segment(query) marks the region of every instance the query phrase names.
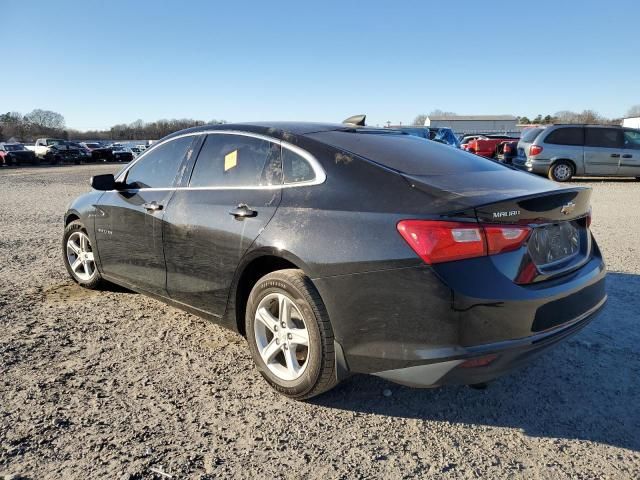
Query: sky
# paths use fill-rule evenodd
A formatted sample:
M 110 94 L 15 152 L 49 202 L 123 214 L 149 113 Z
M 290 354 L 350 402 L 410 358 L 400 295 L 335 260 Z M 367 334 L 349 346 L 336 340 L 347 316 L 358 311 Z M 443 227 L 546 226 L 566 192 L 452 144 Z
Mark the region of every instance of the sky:
M 3 65 L 0 69 L 0 112 L 15 111 L 26 113 L 38 107 L 63 113 L 68 127 L 82 130 L 107 128 L 118 123 L 165 118 L 223 119 L 229 122 L 268 120 L 340 121 L 354 114 L 367 113 L 367 124 L 408 123 L 417 115 L 437 109 L 464 114 L 509 114 L 533 117 L 559 111 L 592 109 L 608 117 L 622 117 L 631 105 L 640 104 L 640 1 L 545 1 L 524 2 L 474 1 L 439 2 L 429 1 L 238 1 L 48 1 L 0 0 Z

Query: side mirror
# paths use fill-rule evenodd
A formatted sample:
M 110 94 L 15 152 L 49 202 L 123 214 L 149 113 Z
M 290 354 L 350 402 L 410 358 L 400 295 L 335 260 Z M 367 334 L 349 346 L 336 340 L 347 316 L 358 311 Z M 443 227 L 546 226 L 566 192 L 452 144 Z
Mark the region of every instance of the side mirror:
M 100 175 L 92 176 L 90 182 L 91 187 L 96 190 L 103 191 L 113 190 L 116 188 L 116 184 L 115 179 L 113 174 L 104 174 Z

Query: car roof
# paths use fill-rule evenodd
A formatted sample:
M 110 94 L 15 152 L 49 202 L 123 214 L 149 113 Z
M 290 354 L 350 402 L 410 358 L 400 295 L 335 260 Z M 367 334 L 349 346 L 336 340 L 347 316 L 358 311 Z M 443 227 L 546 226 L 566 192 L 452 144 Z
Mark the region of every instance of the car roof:
M 169 135 L 166 138 L 192 133 L 208 131 L 217 131 L 232 130 L 243 131 L 261 134 L 281 139 L 285 139 L 290 135 L 304 136 L 314 133 L 333 131 L 357 131 L 362 133 L 375 132 L 383 132 L 390 133 L 389 129 L 385 128 L 351 125 L 353 124 L 331 123 L 301 122 L 271 121 L 273 122 L 260 122 L 232 123 L 213 125 L 206 125 L 184 129 Z
M 587 124 L 573 123 L 570 123 L 566 124 L 554 124 L 549 126 L 558 127 L 585 127 L 608 128 L 624 128 L 624 127 L 620 125 L 610 124 L 612 125 L 604 124 Z

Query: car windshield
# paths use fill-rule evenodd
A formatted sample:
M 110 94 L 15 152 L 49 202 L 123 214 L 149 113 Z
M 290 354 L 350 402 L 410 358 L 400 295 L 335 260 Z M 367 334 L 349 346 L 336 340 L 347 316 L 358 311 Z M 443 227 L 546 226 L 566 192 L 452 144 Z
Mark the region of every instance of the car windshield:
M 64 140 L 56 139 L 50 139 L 46 141 L 47 146 L 48 145 L 53 145 L 64 144 L 65 142 Z
M 529 143 L 534 141 L 537 136 L 545 129 L 541 128 L 532 128 L 527 130 L 523 133 L 521 137 L 521 141 Z
M 415 175 L 445 175 L 472 171 L 476 172 L 481 171 L 499 170 L 506 167 L 485 158 L 464 152 L 436 142 L 426 142 L 422 139 L 409 135 L 381 135 L 373 133 L 363 138 L 348 131 L 339 130 L 314 133 L 308 136 L 351 153 L 358 155 L 393 169 L 405 173 Z
M 4 150 L 7 151 L 20 151 L 25 149 L 22 145 L 18 144 L 5 144 L 4 146 Z

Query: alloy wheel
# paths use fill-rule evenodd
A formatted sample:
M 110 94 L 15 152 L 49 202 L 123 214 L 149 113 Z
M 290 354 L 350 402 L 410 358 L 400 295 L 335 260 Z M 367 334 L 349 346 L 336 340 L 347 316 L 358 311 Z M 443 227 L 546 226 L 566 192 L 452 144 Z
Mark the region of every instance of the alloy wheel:
M 66 247 L 66 255 L 68 264 L 76 277 L 82 281 L 89 281 L 95 275 L 96 271 L 94 256 L 88 236 L 84 232 L 76 231 L 68 237 Z
M 571 168 L 567 165 L 563 163 L 559 164 L 554 167 L 554 174 L 556 178 L 560 181 L 568 180 L 571 176 L 572 172 Z
M 304 372 L 308 363 L 309 353 L 309 333 L 302 314 L 291 299 L 283 293 L 272 293 L 265 296 L 260 302 L 256 310 L 254 326 L 254 333 L 258 351 L 267 368 L 280 379 L 286 381 L 297 380 Z

